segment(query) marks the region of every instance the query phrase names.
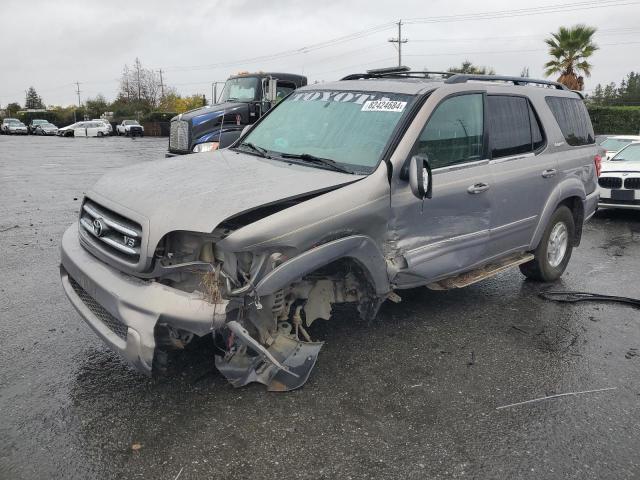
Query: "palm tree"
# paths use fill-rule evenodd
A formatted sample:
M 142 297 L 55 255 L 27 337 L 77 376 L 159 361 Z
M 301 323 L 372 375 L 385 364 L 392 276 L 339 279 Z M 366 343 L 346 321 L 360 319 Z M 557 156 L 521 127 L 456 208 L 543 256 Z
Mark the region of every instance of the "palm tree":
M 558 81 L 573 90 L 584 90 L 584 80 L 582 74 L 587 77 L 591 75 L 592 64 L 587 61 L 599 47 L 593 43 L 592 38 L 596 31 L 596 27 L 590 27 L 582 24 L 571 27 L 560 27 L 557 33 L 553 33 L 545 42 L 549 47 L 549 54 L 553 58 L 544 65 L 546 77 L 555 74 L 560 74 Z

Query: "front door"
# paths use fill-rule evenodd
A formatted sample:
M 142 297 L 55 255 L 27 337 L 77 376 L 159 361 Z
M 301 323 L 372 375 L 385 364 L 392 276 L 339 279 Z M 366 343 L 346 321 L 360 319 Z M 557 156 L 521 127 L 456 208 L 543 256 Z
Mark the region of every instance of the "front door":
M 432 169 L 432 198 L 421 201 L 412 194 L 408 182 L 401 179 L 394 181 L 392 188 L 392 227 L 398 249 L 402 254 L 405 265 L 393 282 L 400 286 L 420 285 L 465 271 L 482 262 L 487 257 L 490 228 L 492 197 L 491 187 L 492 181 L 486 150 L 484 119 L 484 92 L 472 92 L 441 98 L 436 91 L 423 108 L 429 111 L 437 104 L 422 130 L 409 156 L 420 155 L 427 157 Z

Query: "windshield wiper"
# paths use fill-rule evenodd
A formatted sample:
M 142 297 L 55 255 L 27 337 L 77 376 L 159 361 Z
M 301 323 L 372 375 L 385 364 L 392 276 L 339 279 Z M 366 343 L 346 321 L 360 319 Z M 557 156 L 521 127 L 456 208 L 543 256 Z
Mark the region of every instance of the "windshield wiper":
M 269 155 L 267 150 L 254 144 L 250 142 L 243 142 L 238 145 L 238 147 L 247 147 L 257 154 L 261 157 L 270 159 L 271 157 Z
M 335 161 L 330 159 L 318 157 L 307 153 L 296 154 L 284 153 L 280 153 L 279 156 L 283 158 L 290 159 L 299 159 L 307 162 L 325 166 L 329 167 L 334 170 L 339 172 L 353 174 L 353 171 L 341 165 Z

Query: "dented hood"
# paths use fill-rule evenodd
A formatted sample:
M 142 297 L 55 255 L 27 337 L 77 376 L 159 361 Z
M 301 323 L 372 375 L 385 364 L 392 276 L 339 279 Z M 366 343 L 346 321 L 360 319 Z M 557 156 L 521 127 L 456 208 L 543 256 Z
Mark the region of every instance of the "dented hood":
M 225 149 L 217 151 L 175 157 L 151 163 L 146 162 L 117 170 L 102 177 L 88 193 L 89 197 L 122 215 L 142 222 L 143 228 L 149 232 L 146 244 L 153 250 L 161 238 L 170 231 L 179 230 L 210 232 L 225 219 L 260 206 L 349 183 L 362 177 L 318 168 L 277 161 Z

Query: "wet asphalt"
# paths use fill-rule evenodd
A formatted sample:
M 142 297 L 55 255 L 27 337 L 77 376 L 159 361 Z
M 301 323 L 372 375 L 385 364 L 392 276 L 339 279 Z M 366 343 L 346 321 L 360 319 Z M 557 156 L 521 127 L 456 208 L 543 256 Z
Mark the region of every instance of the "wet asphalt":
M 459 291 L 437 292 L 421 289 L 401 292 L 401 304 L 386 303 L 375 322 L 365 323 L 348 318 L 316 325 L 315 335 L 327 341 L 309 381 L 302 389 L 288 394 L 270 393 L 257 384 L 236 391 L 215 370 L 208 342 L 181 357 L 167 378 L 154 380 L 138 375 L 104 346 L 68 303 L 59 282 L 59 244 L 64 229 L 75 220 L 84 191 L 105 171 L 138 162 L 152 163 L 164 155 L 167 139 L 74 139 L 0 136 L 0 467 L 0 479 L 190 479 L 213 478 L 238 479 L 630 479 L 640 477 L 640 310 L 611 303 L 564 305 L 541 300 L 536 294 L 545 286 L 525 281 L 517 269 Z M 640 213 L 600 211 L 587 227 L 558 288 L 640 297 Z M 605 392 L 562 397 L 503 409 L 497 407 L 549 395 L 613 387 Z

